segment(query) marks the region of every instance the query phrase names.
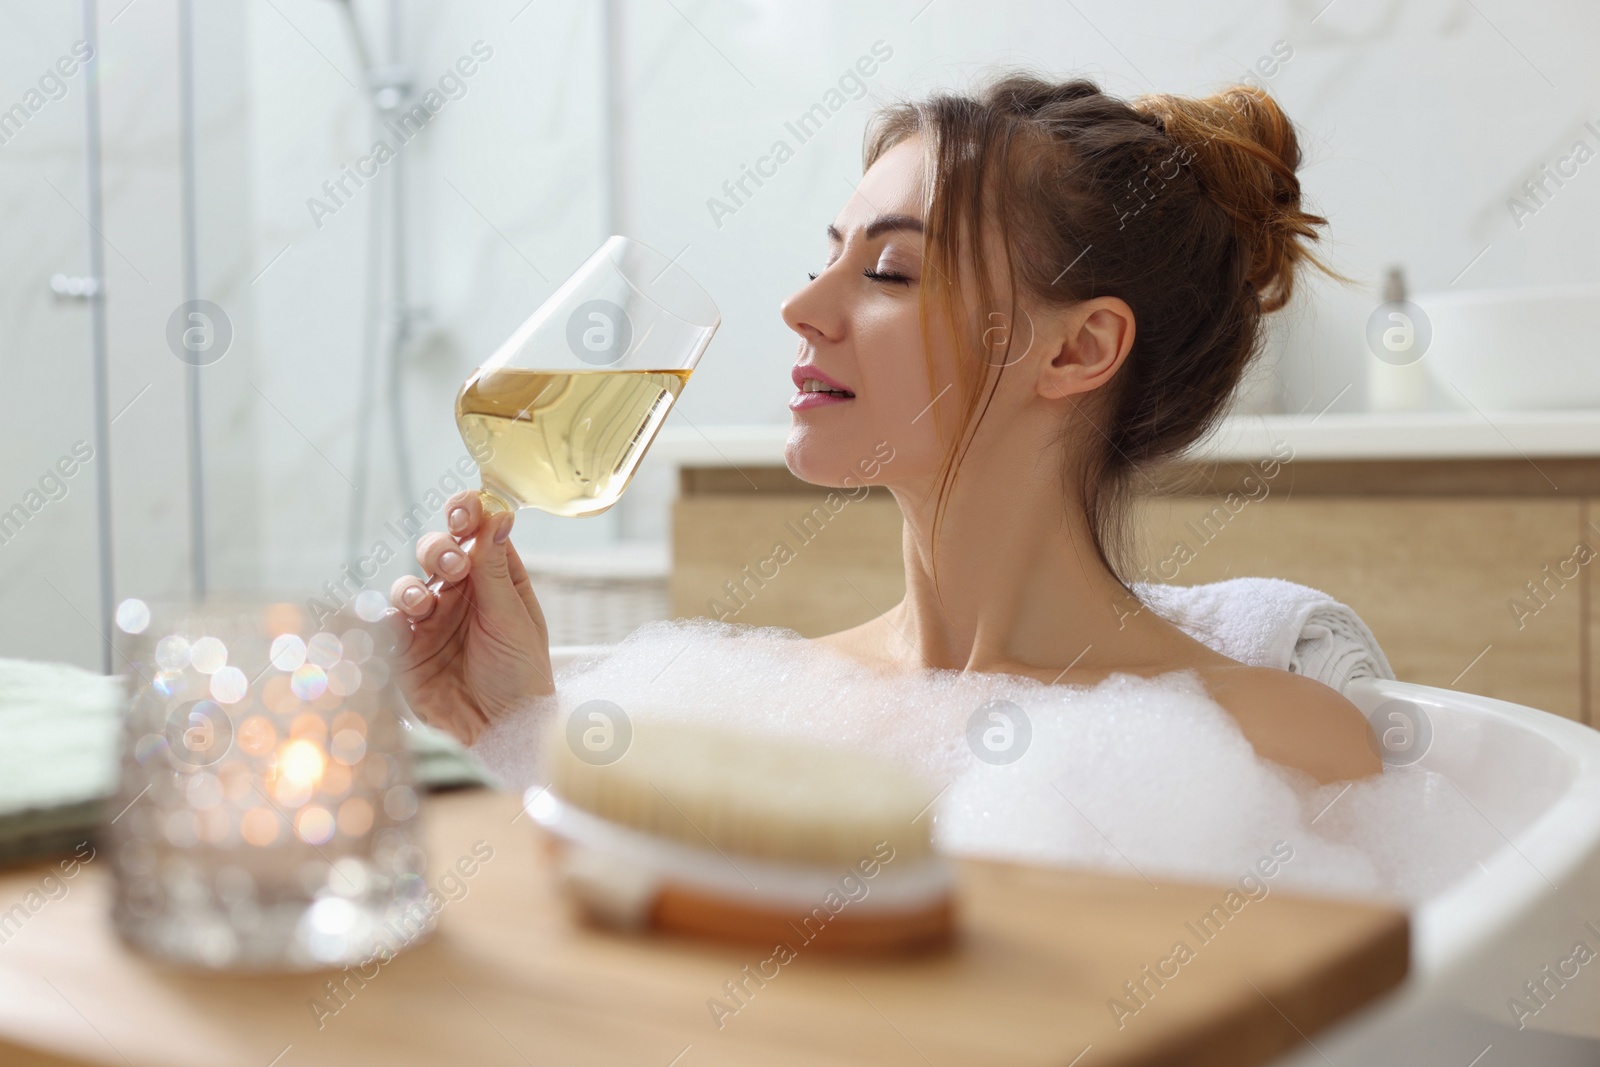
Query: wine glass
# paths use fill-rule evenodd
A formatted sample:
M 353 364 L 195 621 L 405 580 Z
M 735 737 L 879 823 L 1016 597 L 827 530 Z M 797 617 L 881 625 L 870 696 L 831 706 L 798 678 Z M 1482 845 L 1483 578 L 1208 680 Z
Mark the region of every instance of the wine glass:
M 481 496 L 485 515 L 531 506 L 561 516 L 588 516 L 604 512 L 616 503 L 721 322 L 715 303 L 673 260 L 629 237 L 612 236 L 465 381 L 455 403 L 460 433 L 480 458 Z

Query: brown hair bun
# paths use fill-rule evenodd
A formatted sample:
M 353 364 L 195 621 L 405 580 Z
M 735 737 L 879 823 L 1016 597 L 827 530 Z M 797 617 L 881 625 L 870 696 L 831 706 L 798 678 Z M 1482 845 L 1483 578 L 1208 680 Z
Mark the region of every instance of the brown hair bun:
M 1291 298 L 1296 267 L 1302 260 L 1315 258 L 1304 242 L 1317 238 L 1316 228 L 1327 224 L 1326 218 L 1303 211 L 1297 172 L 1302 160 L 1299 143 L 1290 120 L 1272 96 L 1259 88 L 1238 84 L 1202 98 L 1153 93 L 1130 101 L 1135 109 L 1154 118 L 1188 161 L 1202 190 L 1232 217 L 1253 252 L 1244 278 L 1258 293 L 1263 313 L 1281 309 Z

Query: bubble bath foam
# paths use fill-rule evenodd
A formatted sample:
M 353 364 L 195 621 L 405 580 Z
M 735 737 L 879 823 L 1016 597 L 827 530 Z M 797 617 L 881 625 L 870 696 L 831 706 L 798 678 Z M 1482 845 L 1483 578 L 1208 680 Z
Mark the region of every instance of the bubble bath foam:
M 939 801 L 930 812 L 937 846 L 949 852 L 1056 865 L 1091 867 L 1159 882 L 1162 877 L 1235 882 L 1281 841 L 1295 851 L 1274 884 L 1412 902 L 1438 892 L 1496 849 L 1500 839 L 1440 774 L 1417 767 L 1393 767 L 1366 781 L 1320 785 L 1305 774 L 1260 758 L 1192 670 L 1150 678 L 1118 673 L 1092 687 L 1052 685 L 1017 676 L 925 670 L 888 675 L 817 646 L 789 630 L 678 619 L 647 625 L 616 646 L 557 669 L 557 694 L 488 729 L 473 752 L 509 786 L 520 789 L 541 782 L 539 749 L 548 721 L 592 700 L 608 701 L 633 721 L 657 716 L 871 752 L 920 777 Z M 1022 750 L 999 760 L 989 749 L 995 708 L 1001 708 Z

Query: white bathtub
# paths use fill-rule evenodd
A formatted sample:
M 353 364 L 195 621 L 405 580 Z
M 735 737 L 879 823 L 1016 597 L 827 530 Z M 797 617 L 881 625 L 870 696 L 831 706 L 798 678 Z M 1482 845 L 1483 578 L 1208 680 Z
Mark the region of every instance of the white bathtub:
M 1407 981 L 1389 997 L 1312 1039 L 1315 1044 L 1275 1061 L 1274 1067 L 1518 1067 L 1600 1066 L 1600 732 L 1540 711 L 1494 699 L 1401 682 L 1364 680 L 1352 684 L 1347 695 L 1368 714 L 1387 700 L 1404 699 L 1422 708 L 1432 724 L 1433 739 L 1420 764 L 1444 774 L 1505 839 L 1505 845 L 1472 873 L 1413 912 L 1412 969 Z M 1580 940 L 1597 954 L 1560 988 L 1548 978 L 1544 1007 L 1531 999 L 1523 986 L 1569 959 Z M 558 667 L 603 646 L 553 648 L 552 662 Z M 1507 1002 L 1515 996 L 1536 1011 L 1520 1030 Z
M 1421 706 L 1432 721 L 1434 740 L 1420 764 L 1444 774 L 1505 839 L 1505 844 L 1477 870 L 1414 911 L 1411 976 L 1392 996 L 1313 1039 L 1315 1043 L 1277 1061 L 1273 1067 L 1357 1067 L 1559 1067 L 1600 1064 L 1600 732 L 1547 713 L 1490 698 L 1395 681 L 1359 681 L 1346 694 L 1366 712 L 1396 697 Z M 1568 979 L 1557 970 L 1581 941 L 1598 955 L 1586 965 L 1567 964 Z M 1545 1006 L 1529 997 L 1524 982 L 1546 982 Z M 1519 1021 L 1508 1003 L 1514 997 L 1538 1012 Z M 1562 985 L 1544 975 L 1547 965 Z

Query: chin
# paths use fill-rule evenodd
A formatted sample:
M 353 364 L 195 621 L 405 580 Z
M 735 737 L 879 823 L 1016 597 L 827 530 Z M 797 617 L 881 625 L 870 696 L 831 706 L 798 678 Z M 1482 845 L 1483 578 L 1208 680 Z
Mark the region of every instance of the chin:
M 850 464 L 836 455 L 840 450 L 838 442 L 821 433 L 813 426 L 807 426 L 798 418 L 792 416 L 792 423 L 784 448 L 785 463 L 791 473 L 804 482 L 825 487 L 838 487 L 842 484 Z
M 827 433 L 797 418 L 793 421 L 784 448 L 785 464 L 793 475 L 809 484 L 852 491 L 864 490 L 867 485 L 889 485 L 887 464 L 895 460 L 896 451 L 887 441 L 870 437 L 862 438 L 859 434 Z M 902 460 L 892 472 L 896 475 L 907 475 L 906 464 Z

